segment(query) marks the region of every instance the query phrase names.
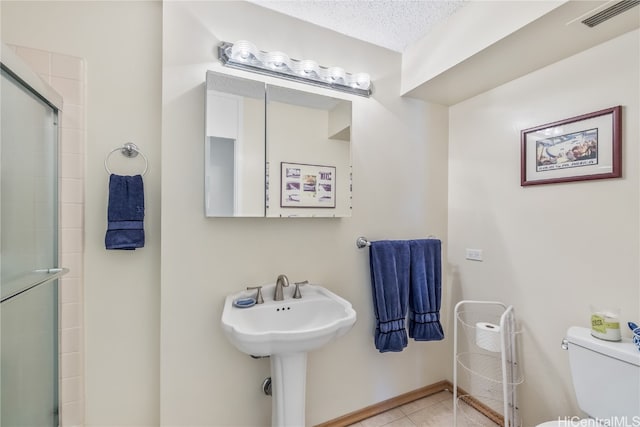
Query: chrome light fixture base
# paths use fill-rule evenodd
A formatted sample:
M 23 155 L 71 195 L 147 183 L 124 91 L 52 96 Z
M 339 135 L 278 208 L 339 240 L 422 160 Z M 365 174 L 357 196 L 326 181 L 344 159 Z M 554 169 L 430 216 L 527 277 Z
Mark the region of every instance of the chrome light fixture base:
M 221 42 L 218 48 L 218 55 L 223 65 L 228 67 L 257 73 L 344 92 L 370 98 L 372 91 L 372 87 L 369 75 L 365 73 L 348 73 L 340 67 L 322 67 L 312 60 L 301 60 L 290 58 L 285 53 L 260 51 L 250 42 L 241 39 L 235 43 Z

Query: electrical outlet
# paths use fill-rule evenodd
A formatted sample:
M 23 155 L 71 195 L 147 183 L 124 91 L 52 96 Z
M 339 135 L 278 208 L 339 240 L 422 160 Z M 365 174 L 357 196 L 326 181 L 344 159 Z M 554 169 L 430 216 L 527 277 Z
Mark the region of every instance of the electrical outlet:
M 476 261 L 483 261 L 483 257 L 482 250 L 480 249 L 471 249 L 467 248 L 466 251 L 466 259 Z

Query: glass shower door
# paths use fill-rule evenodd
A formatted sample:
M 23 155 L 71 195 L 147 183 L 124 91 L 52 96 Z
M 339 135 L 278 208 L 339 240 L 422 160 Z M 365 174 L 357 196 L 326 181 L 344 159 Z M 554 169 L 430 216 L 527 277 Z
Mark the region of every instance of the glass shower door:
M 0 351 L 1 362 L 0 373 L 0 425 L 5 426 L 26 426 L 33 427 L 58 425 L 58 317 L 57 278 L 62 272 L 54 267 L 58 266 L 57 216 L 57 110 L 35 94 L 3 66 L 1 79 L 0 156 Z

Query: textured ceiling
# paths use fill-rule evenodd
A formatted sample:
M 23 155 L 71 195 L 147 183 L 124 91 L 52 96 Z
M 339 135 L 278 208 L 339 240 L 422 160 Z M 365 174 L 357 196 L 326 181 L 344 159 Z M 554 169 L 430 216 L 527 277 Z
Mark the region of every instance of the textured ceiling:
M 253 3 L 325 28 L 380 46 L 399 52 L 403 52 L 407 45 L 427 34 L 431 28 L 448 17 L 467 2 L 467 0 L 248 0 Z

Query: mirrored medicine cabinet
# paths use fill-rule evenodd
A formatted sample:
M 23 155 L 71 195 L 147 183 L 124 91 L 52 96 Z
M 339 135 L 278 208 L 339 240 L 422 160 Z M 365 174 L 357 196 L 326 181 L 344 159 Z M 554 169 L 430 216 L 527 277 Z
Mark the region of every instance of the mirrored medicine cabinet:
M 211 217 L 351 217 L 351 101 L 274 85 L 208 70 L 206 77 L 205 172 L 205 216 Z

